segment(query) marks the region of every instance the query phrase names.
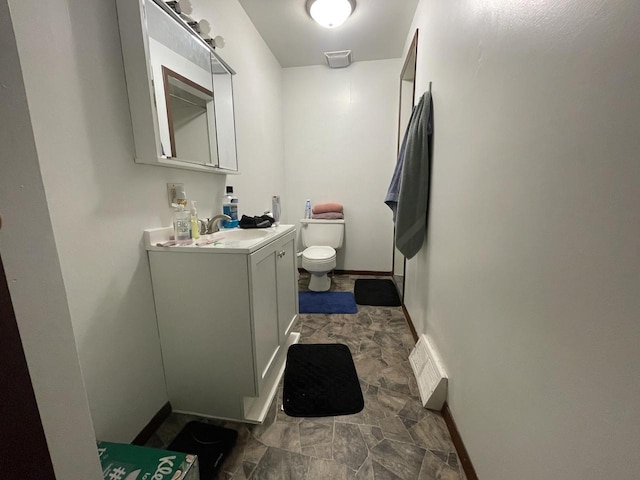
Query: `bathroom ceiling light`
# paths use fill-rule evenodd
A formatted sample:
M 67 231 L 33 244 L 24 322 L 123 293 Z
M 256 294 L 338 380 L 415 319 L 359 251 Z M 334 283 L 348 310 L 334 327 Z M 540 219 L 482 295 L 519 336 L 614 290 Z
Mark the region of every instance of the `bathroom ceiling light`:
M 337 27 L 346 21 L 346 20 L 352 13 L 355 8 L 355 0 L 308 0 L 306 5 L 309 15 L 320 25 L 327 28 L 333 28 Z

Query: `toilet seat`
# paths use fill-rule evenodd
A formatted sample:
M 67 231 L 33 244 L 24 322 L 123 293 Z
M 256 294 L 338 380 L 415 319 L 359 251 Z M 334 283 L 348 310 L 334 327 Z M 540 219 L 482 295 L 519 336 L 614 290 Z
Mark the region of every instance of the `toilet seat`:
M 335 259 L 336 253 L 335 249 L 331 247 L 327 246 L 312 246 L 305 249 L 302 254 L 303 258 L 310 263 L 323 263 Z
M 331 281 L 327 274 L 336 267 L 336 252 L 334 248 L 327 246 L 312 246 L 306 248 L 302 253 L 302 268 L 308 271 L 311 275 L 308 287 L 310 291 L 326 291 L 330 289 Z

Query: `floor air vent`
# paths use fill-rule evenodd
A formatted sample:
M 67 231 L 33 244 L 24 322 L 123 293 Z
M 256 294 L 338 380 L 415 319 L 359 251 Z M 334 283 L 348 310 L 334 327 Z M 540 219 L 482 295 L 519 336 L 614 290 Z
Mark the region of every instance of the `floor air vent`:
M 419 339 L 409 356 L 409 360 L 418 384 L 420 396 L 424 407 L 434 410 L 441 410 L 446 398 L 448 378 L 445 373 L 441 362 L 435 350 L 424 334 Z

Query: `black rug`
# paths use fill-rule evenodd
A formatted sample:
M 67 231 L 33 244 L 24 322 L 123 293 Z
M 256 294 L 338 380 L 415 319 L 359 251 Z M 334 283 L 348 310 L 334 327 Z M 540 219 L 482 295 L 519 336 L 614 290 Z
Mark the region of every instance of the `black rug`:
M 193 454 L 197 454 L 199 464 L 200 480 L 215 480 L 219 469 L 224 461 L 235 445 L 238 433 L 234 430 L 224 428 L 196 421 L 192 421 L 185 426 L 167 448 L 167 450 Z
M 296 344 L 289 347 L 284 377 L 284 385 L 283 398 L 284 410 L 287 415 L 295 417 L 316 417 L 346 415 L 358 413 L 364 408 L 364 401 L 353 359 L 348 347 L 342 344 Z
M 356 303 L 360 305 L 381 306 L 401 306 L 401 302 L 395 285 L 393 281 L 389 279 L 358 279 L 355 281 L 354 292 Z

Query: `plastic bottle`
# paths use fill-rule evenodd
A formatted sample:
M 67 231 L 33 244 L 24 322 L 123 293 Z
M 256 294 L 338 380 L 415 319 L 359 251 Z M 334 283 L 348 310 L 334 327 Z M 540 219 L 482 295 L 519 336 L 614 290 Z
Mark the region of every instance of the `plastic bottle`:
M 174 213 L 174 238 L 176 243 L 180 245 L 192 244 L 191 233 L 191 221 L 189 212 L 185 210 L 183 205 L 174 204 L 176 209 Z
M 281 211 L 280 198 L 277 194 L 272 197 L 272 213 L 274 221 L 276 226 L 279 225 Z
M 192 205 L 190 211 L 191 238 L 195 240 L 199 239 L 200 235 L 199 228 L 197 210 L 197 204 L 196 200 L 191 202 Z
M 233 195 L 233 186 L 226 186 L 226 193 L 223 198 L 223 213 L 231 217 L 231 221 L 225 220 L 221 223 L 222 228 L 234 228 L 238 226 L 238 197 Z
M 187 207 L 187 200 L 186 193 L 184 187 L 184 186 L 179 185 L 175 187 L 175 203 L 182 206 Z
M 304 218 L 307 219 L 311 219 L 312 217 L 312 211 L 310 198 L 306 200 L 305 210 L 305 214 Z

